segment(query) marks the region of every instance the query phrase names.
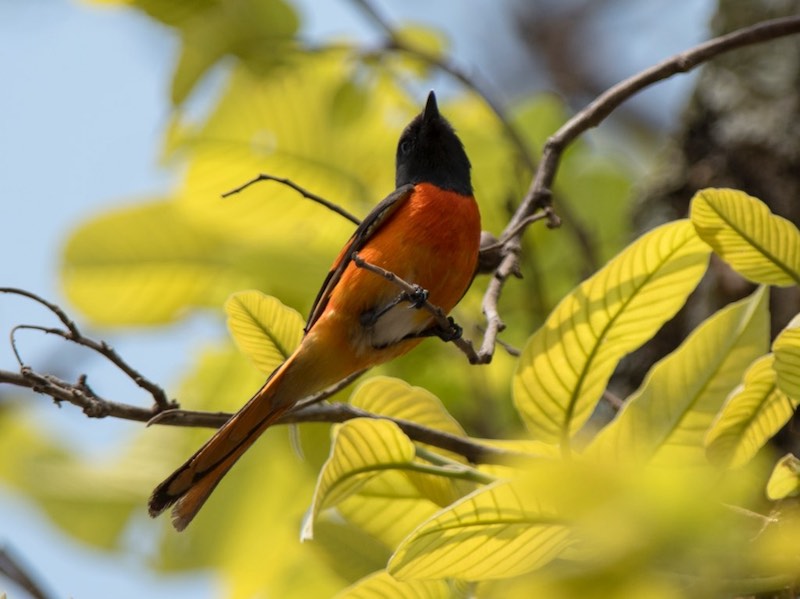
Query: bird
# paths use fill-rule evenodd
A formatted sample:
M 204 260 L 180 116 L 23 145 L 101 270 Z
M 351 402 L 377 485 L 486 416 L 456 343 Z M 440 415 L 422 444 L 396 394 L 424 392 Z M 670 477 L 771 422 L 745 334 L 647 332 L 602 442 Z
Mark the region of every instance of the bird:
M 179 531 L 186 528 L 228 471 L 265 430 L 302 399 L 327 388 L 349 376 L 407 353 L 426 337 L 437 335 L 448 341 L 459 334 L 439 328 L 431 312 L 422 308 L 426 300 L 448 314 L 466 293 L 476 273 L 481 237 L 480 212 L 473 193 L 470 162 L 462 143 L 449 121 L 440 113 L 434 91 L 430 91 L 423 110 L 409 123 L 400 136 L 396 150 L 395 189 L 363 219 L 337 256 L 313 304 L 300 345 L 268 378 L 262 387 L 199 450 L 154 490 L 147 505 L 153 518 L 172 506 L 172 525 Z M 356 263 L 357 259 L 387 271 L 414 285 L 415 293 L 402 292 L 396 284 Z

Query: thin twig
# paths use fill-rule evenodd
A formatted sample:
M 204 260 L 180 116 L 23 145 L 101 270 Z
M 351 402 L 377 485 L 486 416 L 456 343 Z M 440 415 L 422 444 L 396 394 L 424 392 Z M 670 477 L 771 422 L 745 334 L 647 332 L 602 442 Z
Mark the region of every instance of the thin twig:
M 305 198 L 320 204 L 340 215 L 357 225 L 362 221 L 340 206 L 318 195 L 313 193 L 298 185 L 289 179 L 262 173 L 249 181 L 229 191 L 222 194 L 223 199 L 239 193 L 254 184 L 263 181 L 271 181 L 279 183 L 293 189 Z
M 228 421 L 233 414 L 226 412 L 212 412 L 172 409 L 156 414 L 152 410 L 112 401 L 95 395 L 89 396 L 75 386 L 48 375 L 41 375 L 28 370 L 22 373 L 0 370 L 0 382 L 28 388 L 34 391 L 51 397 L 59 402 L 64 401 L 80 407 L 87 416 L 99 418 L 108 417 L 159 425 L 199 428 L 219 428 Z M 320 399 L 315 395 L 299 403 L 297 407 L 277 420 L 277 424 L 292 424 L 308 422 L 340 423 L 355 418 L 384 418 L 394 421 L 411 439 L 457 453 L 473 463 L 500 463 L 512 459 L 532 457 L 524 454 L 484 445 L 467 438 L 436 430 L 411 421 L 373 414 L 350 405 L 341 403 L 325 404 L 318 403 Z
M 14 583 L 20 588 L 24 590 L 34 599 L 50 599 L 55 596 L 45 589 L 42 583 L 38 581 L 27 566 L 7 547 L 0 547 L 0 573 Z
M 12 345 L 21 367 L 24 365 L 16 349 L 13 336 L 14 331 L 26 328 L 39 330 L 49 334 L 54 334 L 76 344 L 90 349 L 102 355 L 113 364 L 141 388 L 147 391 L 153 398 L 157 406 L 162 410 L 177 407 L 177 403 L 169 400 L 163 388 L 148 379 L 130 365 L 108 344 L 104 341 L 97 341 L 83 335 L 75 324 L 60 307 L 29 291 L 15 288 L 2 287 L 0 293 L 19 295 L 31 299 L 46 307 L 59 318 L 67 330 L 29 325 L 19 325 L 12 330 Z

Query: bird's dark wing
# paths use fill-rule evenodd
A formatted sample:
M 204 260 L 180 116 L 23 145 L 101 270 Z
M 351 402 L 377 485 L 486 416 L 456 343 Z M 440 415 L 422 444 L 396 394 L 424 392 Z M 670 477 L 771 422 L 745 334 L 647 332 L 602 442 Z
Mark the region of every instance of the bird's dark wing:
M 305 331 L 308 332 L 323 312 L 331 294 L 351 260 L 352 253 L 359 251 L 388 219 L 411 195 L 414 189 L 413 184 L 407 184 L 396 189 L 379 203 L 364 219 L 341 251 L 324 281 L 312 307 Z

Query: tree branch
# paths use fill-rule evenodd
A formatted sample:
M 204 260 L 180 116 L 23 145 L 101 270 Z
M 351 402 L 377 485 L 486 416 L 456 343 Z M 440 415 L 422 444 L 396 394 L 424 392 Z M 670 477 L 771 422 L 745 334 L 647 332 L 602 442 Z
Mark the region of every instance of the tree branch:
M 45 589 L 45 588 L 30 571 L 30 569 L 7 547 L 0 547 L 0 573 L 24 590 L 34 599 L 49 599 L 55 596 Z M 1 592 L 0 596 L 5 596 Z
M 518 274 L 520 239 L 527 227 L 531 216 L 541 209 L 546 213 L 551 210 L 552 185 L 559 167 L 562 154 L 574 140 L 590 129 L 597 126 L 621 104 L 639 92 L 678 73 L 684 73 L 721 54 L 742 47 L 789 35 L 800 33 L 800 17 L 789 17 L 766 21 L 713 39 L 665 60 L 611 87 L 573 117 L 548 139 L 543 149 L 542 156 L 528 190 L 500 238 L 503 242 L 501 253 L 503 257 L 484 295 L 483 308 L 488 324 L 479 353 L 485 360 L 490 360 L 495 347 L 497 334 L 504 329 L 497 308 L 502 289 L 509 276 Z
M 176 402 L 163 403 L 157 401 L 149 408 L 113 401 L 97 394 L 88 386 L 85 375 L 79 376 L 77 382 L 71 383 L 53 375 L 36 373 L 31 367 L 21 363 L 19 372 L 0 369 L 0 382 L 28 389 L 51 398 L 58 404 L 65 402 L 80 408 L 89 418 L 112 418 L 170 426 L 219 428 L 231 417 L 231 413 L 183 410 L 178 408 Z M 394 421 L 411 439 L 457 453 L 474 463 L 499 463 L 514 458 L 525 458 L 526 454 L 499 449 L 479 443 L 470 439 L 435 430 L 414 422 L 373 414 L 346 404 L 320 404 L 361 376 L 364 370 L 352 374 L 329 388 L 301 400 L 293 409 L 277 421 L 283 424 L 309 422 L 322 422 L 337 423 L 356 418 L 384 418 Z M 57 315 L 69 330 L 28 325 L 23 326 L 54 334 L 68 341 L 94 349 L 116 365 L 124 364 L 123 372 L 156 398 L 153 390 L 163 392 L 159 386 L 145 378 L 125 362 L 104 343 L 85 337 L 61 308 L 32 293 L 8 288 L 0 288 L 3 292 L 16 293 L 46 306 Z M 450 321 L 445 318 L 447 325 L 451 326 Z M 435 311 L 441 309 L 430 307 Z
M 0 287 L 0 293 L 19 295 L 30 299 L 44 306 L 54 314 L 66 328 L 66 330 L 28 325 L 19 325 L 12 330 L 11 339 L 12 346 L 22 372 L 26 368 L 17 350 L 14 338 L 14 331 L 27 328 L 57 335 L 69 341 L 88 348 L 102 355 L 119 369 L 140 387 L 148 392 L 153 397 L 158 408 L 162 410 L 177 407 L 177 403 L 168 399 L 164 390 L 158 385 L 148 379 L 131 366 L 109 345 L 104 341 L 96 341 L 84 336 L 75 324 L 60 307 L 29 291 L 7 287 Z M 83 382 L 85 386 L 85 376 Z

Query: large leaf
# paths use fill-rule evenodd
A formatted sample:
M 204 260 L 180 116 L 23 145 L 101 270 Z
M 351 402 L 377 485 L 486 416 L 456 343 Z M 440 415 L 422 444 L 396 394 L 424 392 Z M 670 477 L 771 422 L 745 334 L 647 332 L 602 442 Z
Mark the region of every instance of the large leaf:
M 172 83 L 172 100 L 176 104 L 183 102 L 200 79 L 225 56 L 234 56 L 248 68 L 256 72 L 263 73 L 286 60 L 289 53 L 295 50 L 291 42 L 299 27 L 299 20 L 293 8 L 283 0 L 92 0 L 102 4 L 121 4 L 137 8 L 157 20 L 178 30 L 181 37 L 181 48 Z
M 387 547 L 393 549 L 417 526 L 438 511 L 439 507 L 423 495 L 404 473 L 397 470 L 388 470 L 370 479 L 358 491 L 338 504 L 337 511 L 348 521 L 362 529 L 381 542 Z
M 203 75 L 226 55 L 231 55 L 242 61 L 247 68 L 258 73 L 265 73 L 288 59 L 290 52 L 294 50 L 292 42 L 299 25 L 297 16 L 291 7 L 282 0 L 225 0 L 203 10 L 199 10 L 189 19 L 182 20 L 178 25 L 182 35 L 181 51 L 172 82 L 172 100 L 176 104 L 183 102 Z
M 286 187 L 273 182 L 263 182 L 223 201 L 219 196 L 264 172 L 282 176 L 362 216 L 392 189 L 393 150 L 400 128 L 387 125 L 404 100 L 397 89 L 387 85 L 367 88 L 367 105 L 358 106 L 357 117 L 345 123 L 331 117 L 334 110 L 342 112 L 341 86 L 351 73 L 347 55 L 335 53 L 299 58 L 291 69 L 281 69 L 268 78 L 256 77 L 244 69 L 236 69 L 212 116 L 194 133 L 187 134 L 178 146 L 192 153 L 181 198 L 188 217 L 213 230 L 256 241 L 289 254 L 324 249 L 333 256 L 352 232 L 355 225 Z M 410 119 L 416 107 L 404 107 Z M 267 270 L 280 265 L 264 264 Z
M 228 326 L 238 346 L 264 374 L 271 374 L 277 366 L 289 357 L 300 343 L 303 335 L 303 319 L 298 312 L 284 305 L 274 297 L 267 296 L 258 291 L 251 290 L 234 293 L 226 302 L 224 307 L 228 317 Z
M 460 436 L 467 436 L 462 427 L 447 411 L 439 399 L 423 388 L 411 386 L 401 380 L 388 377 L 373 377 L 366 381 L 356 389 L 349 402 L 353 405 L 373 413 L 412 421 L 432 429 Z M 446 505 L 474 489 L 460 481 L 445 477 L 409 471 L 405 473 L 425 496 L 440 505 Z M 466 461 L 460 455 L 430 446 L 426 446 L 429 450 L 456 461 Z
M 569 542 L 569 530 L 554 507 L 527 493 L 521 493 L 510 483 L 495 483 L 471 494 L 437 514 L 418 528 L 403 542 L 389 562 L 388 571 L 398 579 L 432 579 L 450 577 L 479 580 L 511 577 L 534 569 L 552 560 L 564 550 Z
M 696 193 L 691 204 L 691 219 L 700 237 L 740 274 L 757 283 L 786 286 L 800 283 L 800 233 L 793 223 L 770 212 L 768 206 L 759 200 L 740 191 L 728 189 L 707 189 Z
M 588 451 L 611 461 L 627 458 L 639 461 L 651 460 L 671 466 L 687 465 L 702 466 L 705 462 L 705 435 L 728 394 L 741 381 L 741 374 L 751 362 L 767 350 L 769 338 L 768 295 L 765 288 L 760 288 L 750 297 L 726 307 L 709 318 L 690 335 L 679 348 L 655 365 L 640 388 L 630 398 L 615 420 L 598 434 Z
M 730 396 L 706 437 L 706 453 L 710 462 L 727 467 L 737 467 L 743 465 L 752 459 L 758 451 L 791 417 L 797 404 L 788 398 L 777 386 L 777 378 L 774 368 L 774 354 L 768 354 L 755 361 L 745 373 L 743 382 Z
M 358 418 L 344 423 L 336 430 L 330 456 L 320 472 L 307 524 L 303 532 L 303 538 L 313 538 L 313 521 L 322 509 L 333 506 L 356 492 L 371 478 L 385 470 L 407 466 L 413 462 L 415 457 L 414 445 L 396 424 L 390 421 L 367 418 Z
M 438 398 L 428 391 L 420 387 L 412 386 L 399 379 L 377 375 L 367 380 L 356 388 L 349 401 L 354 406 L 373 413 L 414 422 L 441 431 L 460 436 L 467 436 L 460 424 L 451 416 Z
M 452 599 L 456 596 L 450 584 L 445 581 L 399 581 L 384 571 L 380 571 L 365 577 L 336 595 L 336 599 L 379 599 L 383 598 L 402 599 Z
M 513 383 L 514 402 L 531 432 L 541 439 L 566 441 L 588 418 L 600 397 L 619 359 L 653 336 L 663 323 L 674 315 L 697 284 L 707 265 L 708 249 L 696 236 L 690 223 L 684 220 L 662 226 L 637 240 L 592 277 L 584 282 L 563 299 L 544 324 L 528 341 L 523 351 Z
M 74 538 L 98 548 L 109 550 L 117 548 L 133 513 L 144 504 L 145 491 L 155 470 L 143 454 L 152 459 L 157 457 L 158 451 L 145 449 L 141 452 L 128 452 L 119 459 L 86 460 L 84 456 L 74 455 L 57 441 L 57 435 L 47 434 L 41 423 L 33 420 L 22 410 L 5 402 L 0 413 L 0 453 L 4 456 L 0 463 L 0 480 L 4 486 L 23 494 L 31 505 L 42 509 L 53 522 Z
M 775 370 L 777 374 L 777 384 L 780 389 L 795 402 L 800 402 L 800 315 L 794 317 L 773 343 L 773 351 L 775 355 Z
M 219 305 L 232 289 L 248 285 L 252 279 L 234 267 L 235 247 L 207 232 L 202 232 L 188 223 L 170 202 L 155 202 L 110 212 L 83 225 L 73 233 L 66 244 L 62 269 L 63 284 L 68 299 L 98 324 L 157 324 L 174 319 L 189 307 Z

